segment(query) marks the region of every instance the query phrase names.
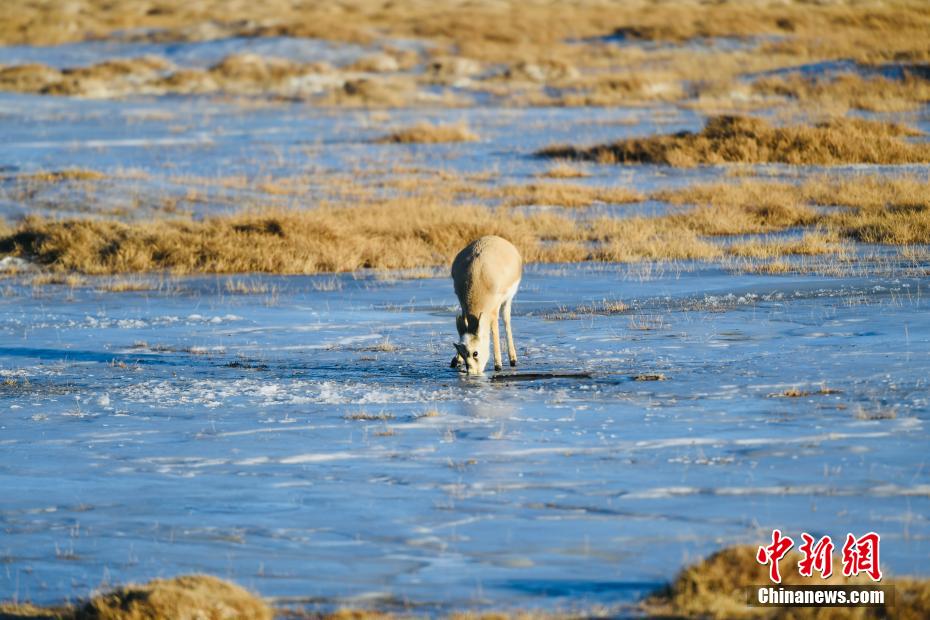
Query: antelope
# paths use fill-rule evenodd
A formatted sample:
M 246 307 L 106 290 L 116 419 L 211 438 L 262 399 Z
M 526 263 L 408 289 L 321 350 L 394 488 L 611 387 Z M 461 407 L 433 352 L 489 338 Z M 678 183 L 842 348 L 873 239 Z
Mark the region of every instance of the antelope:
M 455 291 L 461 306 L 461 314 L 455 318 L 460 341 L 454 344 L 457 353 L 450 364 L 454 368 L 459 368 L 470 374 L 482 374 L 487 363 L 489 355 L 489 331 L 492 338 L 495 370 L 500 371 L 502 367 L 499 326 L 499 315 L 502 307 L 507 340 L 509 363 L 516 367 L 517 359 L 511 328 L 511 306 L 522 276 L 522 259 L 517 249 L 505 239 L 495 236 L 485 236 L 474 241 L 459 252 L 453 262 L 451 272 Z

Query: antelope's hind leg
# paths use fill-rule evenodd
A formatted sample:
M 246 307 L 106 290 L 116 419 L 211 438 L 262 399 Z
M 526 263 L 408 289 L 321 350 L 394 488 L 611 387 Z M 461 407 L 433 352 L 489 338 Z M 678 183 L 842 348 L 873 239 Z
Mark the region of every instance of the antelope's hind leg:
M 494 314 L 492 318 L 491 329 L 493 348 L 495 371 L 499 371 L 502 370 L 502 361 L 500 341 L 499 312 L 499 308 Z
M 511 367 L 515 367 L 517 364 L 517 357 L 513 339 L 511 324 L 511 313 L 512 297 L 505 301 L 503 308 L 503 318 L 507 341 L 509 362 Z

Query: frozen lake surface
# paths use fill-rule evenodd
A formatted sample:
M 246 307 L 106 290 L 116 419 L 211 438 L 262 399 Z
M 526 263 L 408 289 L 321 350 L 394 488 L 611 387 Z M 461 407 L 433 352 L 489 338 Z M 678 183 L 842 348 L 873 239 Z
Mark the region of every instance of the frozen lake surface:
M 61 286 L 36 289 L 8 281 L 0 306 L 0 433 L 1 592 L 24 599 L 56 601 L 104 584 L 200 570 L 231 578 L 264 594 L 316 604 L 368 603 L 440 606 L 553 607 L 630 602 L 673 576 L 682 565 L 724 545 L 763 541 L 772 528 L 837 537 L 874 530 L 883 535 L 883 565 L 894 574 L 926 572 L 930 471 L 926 466 L 930 329 L 924 300 L 929 278 L 852 278 L 736 276 L 711 268 L 668 269 L 601 265 L 531 267 L 517 297 L 514 322 L 522 373 L 587 372 L 591 377 L 524 381 L 465 380 L 447 366 L 452 350 L 454 296 L 448 278 L 393 280 L 368 276 L 201 278 L 164 281 L 156 291 L 117 293 Z M 624 313 L 565 319 L 566 310 L 607 299 L 630 305 Z M 831 393 L 789 398 L 778 395 L 791 388 L 815 392 L 823 386 Z M 231 282 L 246 281 L 258 294 L 233 295 Z M 659 374 L 665 381 L 636 381 L 633 377 Z

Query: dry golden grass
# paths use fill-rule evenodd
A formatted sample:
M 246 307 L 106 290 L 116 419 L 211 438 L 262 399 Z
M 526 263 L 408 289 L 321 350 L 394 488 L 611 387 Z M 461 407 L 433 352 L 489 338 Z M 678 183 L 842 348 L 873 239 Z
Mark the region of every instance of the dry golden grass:
M 771 275 L 778 275 L 799 272 L 799 267 L 783 259 L 777 259 L 773 260 L 760 262 L 751 262 L 736 266 L 734 270 L 739 273 L 749 273 Z
M 826 386 L 821 386 L 813 390 L 805 390 L 795 387 L 790 388 L 778 393 L 769 394 L 770 397 L 791 398 L 797 398 L 815 395 L 832 395 L 841 393 L 841 391 L 836 389 L 830 388 Z
M 744 181 L 738 184 L 716 183 L 691 186 L 683 189 L 657 192 L 651 197 L 678 205 L 697 205 L 694 209 L 681 214 L 669 215 L 674 219 L 706 235 L 731 235 L 772 232 L 790 228 L 815 224 L 817 217 L 816 211 L 800 199 L 793 185 Z
M 549 205 L 575 208 L 591 206 L 596 203 L 619 204 L 641 201 L 644 196 L 638 192 L 620 187 L 603 187 L 562 183 L 541 183 L 537 184 L 503 186 L 486 191 L 486 195 L 500 197 L 507 206 L 538 205 Z
M 297 36 L 369 44 L 382 37 L 381 50 L 338 70 L 319 64 L 301 64 L 279 59 L 262 59 L 245 54 L 231 65 L 225 62 L 210 69 L 167 68 L 159 58 L 150 63 L 122 59 L 61 71 L 41 64 L 0 68 L 0 89 L 100 97 L 172 93 L 216 93 L 312 100 L 324 105 L 356 107 L 396 107 L 422 104 L 456 106 L 471 101 L 447 90 L 440 96 L 419 87 L 436 84 L 492 93 L 511 105 L 601 106 L 687 100 L 706 109 L 739 109 L 749 88 L 734 80 L 738 75 L 839 58 L 869 63 L 930 61 L 925 42 L 930 35 L 930 9 L 918 0 L 894 0 L 883 4 L 845 0 L 813 6 L 799 0 L 744 3 L 734 0 L 710 3 L 633 0 L 621 3 L 585 0 L 570 3 L 454 0 L 442 3 L 402 0 L 385 5 L 377 0 L 346 0 L 337 4 L 282 0 L 230 6 L 220 0 L 163 0 L 153 9 L 146 0 L 73 0 L 66 11 L 53 11 L 41 0 L 12 0 L 0 4 L 0 41 L 50 43 L 99 38 L 120 30 L 122 39 L 163 41 L 216 39 L 231 36 Z M 838 93 L 847 104 L 872 109 L 901 109 L 921 99 L 922 85 L 910 78 L 901 83 L 863 84 L 860 93 Z M 744 39 L 743 47 L 705 45 L 699 54 L 687 42 L 696 37 L 732 37 Z M 428 43 L 426 53 L 397 49 L 383 41 L 395 37 L 421 39 Z M 664 41 L 672 45 L 636 46 L 636 40 Z M 634 44 L 621 46 L 603 39 L 615 35 Z M 397 72 L 419 66 L 426 70 L 419 75 Z M 817 101 L 838 105 L 825 92 Z M 769 40 L 751 41 L 754 35 L 776 35 Z
M 897 618 L 903 620 L 922 620 L 930 615 L 930 580 L 902 577 L 883 580 L 882 584 L 895 587 L 894 602 L 878 608 L 773 608 L 749 607 L 746 603 L 746 588 L 768 583 L 768 568 L 755 562 L 756 547 L 740 546 L 724 549 L 683 570 L 667 588 L 642 601 L 641 612 L 650 617 L 755 618 L 829 619 L 834 618 Z M 282 609 L 274 610 L 261 600 L 240 587 L 210 576 L 193 575 L 166 579 L 157 579 L 143 585 L 131 585 L 96 596 L 83 604 L 65 607 L 39 607 L 27 604 L 0 603 L 0 616 L 35 620 L 153 620 L 167 618 L 174 620 L 231 620 L 240 618 L 270 620 L 275 611 L 285 617 L 325 620 L 384 620 L 397 616 L 376 610 L 350 609 L 322 612 Z M 610 616 L 610 611 L 595 608 L 580 612 L 541 613 L 520 611 L 475 613 L 471 612 L 450 613 L 448 619 L 527 620 L 539 617 L 557 619 Z M 793 567 L 800 557 L 796 551 L 781 560 L 783 585 L 850 585 L 871 583 L 867 577 L 846 578 L 837 572 L 827 580 L 802 578 Z M 638 381 L 665 380 L 663 374 L 642 374 L 633 378 Z M 347 420 L 387 421 L 389 416 L 357 417 L 346 415 Z M 386 426 L 378 435 L 389 436 L 395 432 Z M 424 416 L 439 415 L 431 411 Z
M 772 232 L 815 224 L 817 217 L 814 209 L 804 204 L 779 201 L 775 198 L 756 202 L 744 203 L 718 202 L 709 206 L 700 206 L 685 213 L 666 216 L 680 227 L 685 227 L 702 235 L 717 236 L 762 233 Z
M 600 52 L 585 61 L 604 63 L 603 49 L 609 49 L 609 65 L 584 73 L 561 61 L 519 62 L 500 74 L 478 74 L 467 68 L 472 59 L 457 58 L 458 63 L 440 63 L 464 75 L 431 72 L 420 75 L 394 72 L 361 73 L 353 66 L 337 70 L 324 63 L 300 63 L 278 58 L 265 58 L 251 54 L 234 54 L 208 69 L 172 67 L 161 58 L 122 59 L 60 70 L 39 63 L 0 68 L 0 90 L 99 98 L 167 94 L 219 94 L 269 97 L 287 101 L 295 99 L 308 100 L 324 105 L 350 107 L 399 107 L 419 104 L 457 106 L 474 103 L 474 96 L 491 94 L 510 106 L 594 106 L 639 105 L 657 101 L 677 101 L 690 96 L 692 89 L 683 86 L 695 76 L 714 71 L 714 82 L 702 82 L 698 89 L 703 97 L 709 92 L 730 93 L 735 76 L 748 70 L 769 70 L 789 60 L 773 57 L 754 57 L 745 52 L 714 52 L 712 64 L 705 56 L 676 52 L 653 52 L 646 56 L 630 53 L 625 49 L 602 48 Z M 421 89 L 435 85 L 456 87 L 473 98 L 459 96 L 450 90 Z M 652 68 L 656 63 L 664 67 L 660 72 Z
M 561 182 L 544 182 L 505 185 L 487 184 L 494 178 L 483 175 L 467 177 L 441 173 L 428 176 L 406 176 L 394 177 L 373 183 L 369 187 L 376 190 L 387 189 L 392 196 L 398 195 L 437 202 L 457 202 L 465 200 L 481 199 L 509 206 L 543 205 L 573 208 L 587 207 L 596 203 L 619 204 L 641 201 L 645 196 L 633 190 L 617 186 L 602 186 Z M 365 195 L 356 191 L 353 196 L 356 201 L 379 200 L 380 194 L 376 191 Z
M 154 290 L 157 288 L 155 284 L 147 280 L 122 278 L 117 278 L 103 282 L 98 286 L 98 290 L 110 292 L 137 292 Z
M 577 256 L 576 260 L 591 260 L 609 262 L 635 262 L 645 260 L 678 260 L 719 258 L 722 254 L 720 247 L 702 238 L 698 233 L 679 222 L 669 218 L 630 217 L 621 219 L 601 218 L 586 224 L 590 229 L 588 249 L 581 245 L 573 247 L 569 242 L 553 248 L 555 256 Z M 570 262 L 567 260 L 548 260 L 545 262 Z
M 654 315 L 640 314 L 635 315 L 630 315 L 628 321 L 629 329 L 640 331 L 652 331 L 667 328 L 667 323 L 664 316 L 656 314 Z
M 590 173 L 582 169 L 567 162 L 558 162 L 550 167 L 544 172 L 537 176 L 556 179 L 579 178 L 591 177 Z
M 906 245 L 930 243 L 930 181 L 912 176 L 894 177 L 869 175 L 833 179 L 813 178 L 799 185 L 788 183 L 745 181 L 738 184 L 723 183 L 698 185 L 683 189 L 656 193 L 653 198 L 683 205 L 698 205 L 695 209 L 680 216 L 704 234 L 737 234 L 755 232 L 768 232 L 798 226 L 814 226 L 832 238 L 845 238 L 867 243 Z M 841 253 L 841 247 L 831 246 L 826 238 L 821 247 Z M 796 251 L 784 253 L 812 254 L 817 252 Z M 818 212 L 811 205 L 829 207 Z M 817 238 L 811 237 L 812 249 Z M 748 248 L 746 256 L 754 250 Z
M 385 73 L 398 71 L 401 67 L 397 59 L 394 55 L 383 53 L 376 53 L 360 57 L 347 67 L 347 70 L 366 73 Z M 412 60 L 416 63 L 416 54 L 412 52 L 413 56 Z
M 445 620 L 580 620 L 584 618 L 590 618 L 611 617 L 609 611 L 596 608 L 592 608 L 581 612 L 556 612 L 511 610 L 504 612 L 487 611 L 481 612 L 471 611 L 451 612 L 446 615 L 436 616 Z M 420 615 L 405 613 L 398 614 L 370 609 L 344 608 L 332 612 L 298 611 L 285 614 L 284 617 L 296 620 L 411 620 L 422 617 Z M 395 434 L 392 428 L 375 434 L 382 436 L 389 436 Z M 459 467 L 476 464 L 475 460 L 468 460 Z
M 388 37 L 416 37 L 429 40 L 439 56 L 454 50 L 463 57 L 496 62 L 548 62 L 609 54 L 610 48 L 590 39 L 614 33 L 627 38 L 679 42 L 698 37 L 743 37 L 755 35 L 777 35 L 773 41 L 762 45 L 765 55 L 788 54 L 801 58 L 844 57 L 868 62 L 926 59 L 926 42 L 930 28 L 930 8 L 918 0 L 897 0 L 885 3 L 844 1 L 825 3 L 763 1 L 750 3 L 728 0 L 711 4 L 636 0 L 620 3 L 586 0 L 565 4 L 534 0 L 518 3 L 487 0 L 430 3 L 419 0 L 400 0 L 387 7 L 377 0 L 346 0 L 335 4 L 304 1 L 272 0 L 258 4 L 238 3 L 232 6 L 222 0 L 162 0 L 154 11 L 147 0 L 74 0 L 65 12 L 41 0 L 11 0 L 0 4 L 0 42 L 8 44 L 54 44 L 104 36 L 118 30 L 144 32 L 137 37 L 164 41 L 220 38 L 230 36 L 267 36 L 284 35 L 369 43 L 377 31 Z
M 907 620 L 930 617 L 930 580 L 902 578 L 884 579 L 881 585 L 893 585 L 895 589 L 894 601 L 887 601 L 885 606 L 877 608 L 858 607 L 854 608 L 804 607 L 782 608 L 749 607 L 746 602 L 746 589 L 769 583 L 768 567 L 759 564 L 755 559 L 756 547 L 738 546 L 724 549 L 697 563 L 684 569 L 667 589 L 647 599 L 642 606 L 646 615 L 662 617 L 695 617 L 721 619 L 743 618 L 790 619 L 794 620 L 845 618 L 853 619 L 892 618 Z M 792 551 L 781 562 L 782 585 L 814 585 L 819 586 L 869 584 L 868 577 L 847 578 L 837 571 L 828 579 L 801 577 L 795 568 L 801 554 Z M 839 565 L 838 557 L 833 564 Z
M 268 87 L 276 85 L 285 80 L 310 74 L 326 73 L 328 69 L 326 65 L 318 63 L 301 63 L 281 58 L 269 58 L 250 53 L 240 53 L 229 55 L 208 69 L 208 74 L 220 84 L 243 83 L 250 83 L 258 87 Z
M 259 598 L 238 586 L 211 576 L 203 575 L 191 575 L 165 579 L 157 579 L 142 585 L 130 585 L 93 598 L 75 613 L 75 620 L 148 620 L 154 618 L 174 618 L 178 620 L 221 620 L 237 618 L 253 618 L 257 620 L 271 620 L 273 613 L 270 607 Z
M 721 97 L 733 90 L 734 78 L 745 71 L 775 69 L 792 59 L 775 56 L 753 56 L 749 52 L 719 51 L 695 56 L 682 50 L 631 54 L 627 48 L 598 46 L 596 52 L 578 62 L 602 65 L 583 73 L 567 62 L 542 59 L 532 63 L 520 61 L 498 75 L 469 67 L 477 62 L 469 58 L 454 58 L 457 62 L 439 62 L 440 72 L 432 71 L 437 62 L 425 62 L 427 73 L 369 72 L 369 66 L 334 68 L 324 63 L 297 63 L 287 60 L 238 53 L 208 69 L 168 67 L 163 59 L 122 59 L 60 70 L 39 63 L 0 68 L 0 90 L 100 98 L 168 94 L 216 94 L 254 96 L 287 101 L 298 99 L 329 106 L 354 107 L 395 107 L 421 105 L 459 106 L 473 104 L 476 96 L 492 95 L 508 106 L 595 106 L 640 105 L 658 101 L 678 101 L 690 97 L 696 88 L 702 99 L 711 91 Z M 715 79 L 687 88 L 695 75 L 703 75 L 712 70 Z M 435 85 L 460 89 L 461 95 L 447 88 L 436 93 Z M 564 52 L 588 47 L 575 45 Z
M 895 210 L 912 211 L 926 209 L 930 204 L 930 176 L 903 175 L 899 176 L 857 175 L 848 177 L 838 177 L 834 179 L 814 178 L 802 184 L 799 188 L 802 194 L 807 197 L 815 204 L 826 206 L 841 205 L 863 210 L 880 210 L 890 208 Z
M 776 203 L 789 203 L 793 201 L 803 201 L 822 206 L 843 206 L 859 209 L 878 210 L 891 206 L 914 210 L 926 207 L 930 198 L 930 180 L 914 176 L 855 175 L 848 177 L 814 176 L 799 184 L 782 182 L 744 181 L 738 184 L 716 184 L 696 185 L 680 190 L 658 192 L 655 197 L 678 204 L 689 203 L 711 205 L 728 203 L 747 205 L 766 199 Z
M 477 141 L 479 137 L 464 124 L 448 125 L 435 125 L 428 123 L 421 123 L 414 126 L 398 130 L 379 138 L 376 142 L 385 143 L 398 143 L 402 144 L 415 143 L 429 144 L 436 143 L 465 142 Z
M 838 255 L 848 254 L 850 249 L 847 245 L 839 242 L 836 236 L 820 231 L 806 232 L 802 237 L 794 239 L 759 239 L 735 243 L 727 246 L 727 253 L 731 255 L 745 258 L 764 259 L 771 259 L 788 255 L 803 255 L 808 256 L 833 254 Z
M 333 107 L 364 108 L 395 108 L 415 105 L 419 100 L 416 80 L 412 76 L 398 75 L 391 75 L 378 79 L 370 77 L 348 79 L 342 85 L 325 92 L 318 102 L 323 105 Z M 441 105 L 444 100 L 431 100 L 432 105 Z M 456 100 L 446 101 L 450 106 L 459 104 Z
M 310 210 L 256 209 L 202 220 L 166 219 L 125 223 L 95 219 L 54 220 L 31 217 L 0 234 L 0 253 L 28 258 L 57 272 L 116 274 L 167 270 L 176 273 L 297 273 L 342 272 L 360 269 L 407 270 L 405 274 L 433 276 L 435 268 L 444 268 L 463 245 L 481 235 L 496 234 L 512 239 L 528 262 L 551 262 L 716 259 L 726 256 L 771 262 L 736 265 L 746 270 L 776 273 L 791 271 L 791 265 L 778 259 L 787 255 L 833 255 L 843 257 L 851 253 L 844 240 L 911 246 L 930 243 L 930 182 L 916 177 L 863 176 L 847 178 L 816 177 L 802 183 L 748 181 L 699 185 L 652 195 L 683 208 L 659 217 L 604 217 L 577 219 L 551 209 L 517 213 L 505 207 L 511 204 L 550 204 L 578 207 L 595 202 L 615 203 L 643 198 L 622 188 L 602 188 L 560 183 L 519 186 L 473 186 L 456 177 L 389 184 L 393 197 L 385 198 L 363 192 Z M 711 240 L 715 237 L 776 232 L 794 228 L 805 231 L 799 239 Z M 470 195 L 501 202 L 501 208 L 459 203 L 461 195 Z M 233 283 L 231 292 L 250 291 Z
M 119 31 L 121 39 L 165 41 L 203 40 L 230 37 L 291 36 L 370 44 L 382 37 L 381 51 L 359 59 L 345 70 L 367 74 L 363 79 L 321 80 L 309 90 L 324 89 L 323 104 L 346 106 L 397 106 L 418 104 L 416 80 L 396 72 L 424 64 L 424 82 L 448 85 L 473 78 L 514 105 L 604 105 L 687 98 L 695 91 L 727 94 L 736 75 L 829 59 L 852 59 L 866 63 L 906 62 L 919 63 L 929 61 L 930 7 L 920 0 L 891 0 L 883 3 L 848 0 L 814 4 L 800 0 L 747 2 L 727 0 L 712 3 L 656 0 L 549 2 L 545 0 L 452 0 L 440 3 L 406 0 L 385 4 L 379 0 L 344 0 L 338 3 L 278 0 L 254 4 L 207 0 L 161 0 L 154 7 L 149 0 L 73 0 L 62 10 L 43 0 L 9 0 L 0 4 L 0 44 L 49 44 L 103 38 Z M 88 96 L 116 96 L 140 91 L 138 71 L 130 81 L 111 71 L 84 68 L 61 72 L 49 67 L 24 66 L 4 69 L 0 87 L 36 92 L 44 90 Z M 141 92 L 256 92 L 254 78 L 230 81 L 211 70 L 183 69 L 144 79 Z M 742 38 L 745 47 L 707 46 L 698 54 L 685 42 L 706 37 Z M 416 51 L 393 49 L 385 40 L 414 37 L 428 43 L 422 58 Z M 271 88 L 273 96 L 307 98 L 306 89 L 286 86 L 286 79 Z M 481 69 L 494 66 L 502 67 L 497 75 L 483 76 Z M 673 45 L 637 46 L 637 40 L 667 42 Z M 866 95 L 857 99 L 864 105 L 885 106 Z M 433 101 L 434 105 L 459 105 L 455 97 Z M 628 46 L 604 41 L 612 36 L 627 39 Z
M 64 181 L 95 181 L 105 179 L 106 175 L 96 171 L 85 169 L 73 168 L 55 171 L 44 171 L 28 174 L 17 175 L 17 179 L 28 182 L 49 183 L 56 183 Z
M 906 73 L 903 80 L 888 79 L 882 76 L 867 78 L 851 72 L 834 76 L 809 78 L 796 74 L 786 77 L 766 78 L 753 83 L 753 89 L 761 94 L 782 96 L 818 107 L 842 105 L 851 108 L 881 112 L 896 112 L 917 109 L 930 101 L 930 81 L 912 73 Z
M 0 88 L 8 91 L 38 93 L 49 84 L 61 80 L 61 71 L 40 63 L 29 63 L 21 65 L 5 67 L 0 67 Z
M 823 216 L 824 225 L 842 236 L 866 243 L 905 245 L 930 243 L 930 181 L 913 177 L 885 178 L 874 176 L 840 180 L 830 184 L 808 183 L 803 188 L 813 203 L 826 206 L 839 205 L 849 208 L 832 210 Z
M 27 620 L 73 620 L 74 617 L 73 612 L 70 608 L 40 607 L 25 603 L 20 604 L 16 603 L 0 603 L 0 619 L 7 620 L 12 620 L 16 618 L 21 618 Z
M 0 90 L 56 95 L 98 98 L 117 97 L 139 94 L 160 95 L 171 93 L 182 94 L 202 94 L 217 93 L 243 95 L 263 95 L 306 98 L 314 96 L 323 90 L 344 87 L 345 79 L 338 75 L 331 75 L 331 68 L 322 63 L 299 63 L 285 59 L 264 57 L 249 53 L 230 54 L 208 69 L 176 68 L 163 58 L 152 56 L 124 59 L 107 60 L 96 64 L 59 70 L 40 64 L 33 64 L 0 68 Z
M 257 280 L 231 279 L 225 281 L 223 289 L 226 293 L 240 295 L 250 295 L 267 294 L 272 290 L 267 283 Z
M 676 101 L 685 98 L 686 92 L 682 82 L 689 75 L 697 75 L 701 67 L 696 67 L 693 59 L 676 57 L 667 60 L 668 66 L 664 71 L 640 68 L 640 63 L 651 63 L 653 59 L 628 59 L 635 65 L 623 71 L 613 70 L 583 75 L 551 84 L 547 83 L 548 90 L 528 97 L 526 103 L 534 105 L 567 106 L 589 106 L 598 107 L 624 105 L 640 105 L 652 102 Z M 558 92 L 552 92 L 551 86 L 562 87 Z
M 552 146 L 538 152 L 539 156 L 597 161 L 601 163 L 649 163 L 685 167 L 701 164 L 742 163 L 782 163 L 806 165 L 831 165 L 855 163 L 878 164 L 898 164 L 930 162 L 930 144 L 906 142 L 903 137 L 916 135 L 915 131 L 897 124 L 857 119 L 837 118 L 811 126 L 776 127 L 759 118 L 735 116 L 711 117 L 702 131 L 626 139 L 614 143 L 588 147 Z
M 376 352 L 383 352 L 387 353 L 396 352 L 398 349 L 397 345 L 391 342 L 389 338 L 385 338 L 373 345 L 363 347 L 362 350 Z
M 32 277 L 29 282 L 31 286 L 58 285 L 64 285 L 73 288 L 81 285 L 85 282 L 84 278 L 75 274 L 49 273 L 41 273 Z
M 620 301 L 605 300 L 601 302 L 595 302 L 591 304 L 585 304 L 574 308 L 570 308 L 562 306 L 557 311 L 544 314 L 543 317 L 547 320 L 572 320 L 601 315 L 607 316 L 626 312 L 629 308 L 626 304 Z
M 386 421 L 393 420 L 395 416 L 392 414 L 382 411 L 376 413 L 362 410 L 364 411 L 347 412 L 343 417 L 347 420 L 358 421 Z
M 866 243 L 899 245 L 924 244 L 930 242 L 930 209 L 923 207 L 918 210 L 910 211 L 891 206 L 880 210 L 861 210 L 844 211 L 832 214 L 824 220 L 826 226 L 849 238 Z
M 526 215 L 477 206 L 441 206 L 427 196 L 348 207 L 322 207 L 308 211 L 264 211 L 212 217 L 199 221 L 163 220 L 126 223 L 89 219 L 51 220 L 33 217 L 21 221 L 12 234 L 0 239 L 0 252 L 28 257 L 55 270 L 95 274 L 111 274 L 168 270 L 177 273 L 305 273 L 352 271 L 362 268 L 409 269 L 447 265 L 460 248 L 473 239 L 490 233 L 507 237 L 517 245 L 526 260 L 535 262 L 622 261 L 703 258 L 720 256 L 720 249 L 672 220 L 643 218 L 579 220 L 547 212 Z
M 141 585 L 127 585 L 92 597 L 85 603 L 67 607 L 40 608 L 30 605 L 0 604 L 0 616 L 32 619 L 77 620 L 153 620 L 165 618 L 176 620 L 232 620 L 242 618 L 261 620 L 272 620 L 273 614 L 272 608 L 259 598 L 239 586 L 208 575 L 187 575 L 168 579 L 156 579 Z
M 59 70 L 40 64 L 34 64 L 0 68 L 0 89 L 24 92 L 63 95 L 107 96 L 114 93 L 121 94 L 140 90 L 140 83 L 156 81 L 170 67 L 170 63 L 159 57 L 145 56 L 140 58 L 107 60 L 88 67 L 72 68 Z

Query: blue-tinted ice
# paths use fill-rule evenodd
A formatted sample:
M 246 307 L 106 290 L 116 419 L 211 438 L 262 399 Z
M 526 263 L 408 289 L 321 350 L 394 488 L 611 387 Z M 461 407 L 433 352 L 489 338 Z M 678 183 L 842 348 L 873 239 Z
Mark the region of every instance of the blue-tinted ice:
M 673 575 L 681 565 L 726 544 L 762 542 L 774 526 L 796 535 L 880 532 L 886 570 L 920 574 L 926 567 L 930 482 L 926 462 L 930 331 L 925 305 L 927 278 L 737 277 L 712 269 L 643 272 L 641 268 L 541 266 L 528 270 L 514 309 L 521 372 L 589 372 L 592 378 L 507 382 L 463 379 L 447 366 L 452 354 L 454 296 L 447 278 L 390 281 L 373 277 L 261 278 L 266 294 L 231 295 L 226 277 L 173 280 L 156 292 L 102 293 L 91 287 L 30 289 L 11 285 L 2 301 L 2 406 L 0 591 L 39 601 L 58 600 L 106 583 L 200 570 L 232 578 L 267 595 L 329 602 L 360 597 L 440 605 L 553 606 L 630 601 Z M 627 302 L 627 312 L 558 321 L 559 309 L 608 299 Z M 792 398 L 778 396 L 792 387 L 815 394 Z M 664 375 L 665 381 L 636 381 L 639 375 Z

